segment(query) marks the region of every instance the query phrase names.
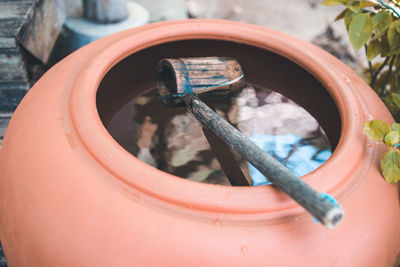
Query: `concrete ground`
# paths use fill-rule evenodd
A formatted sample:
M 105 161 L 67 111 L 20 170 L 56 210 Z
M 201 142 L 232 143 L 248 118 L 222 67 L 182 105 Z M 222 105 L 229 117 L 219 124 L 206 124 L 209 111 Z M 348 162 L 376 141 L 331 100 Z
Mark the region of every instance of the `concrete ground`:
M 284 0 L 282 1 L 268 0 L 187 0 L 189 13 L 196 17 L 209 18 L 218 18 L 245 22 L 260 25 L 286 33 L 307 41 L 311 41 L 318 35 L 325 31 L 327 27 L 331 23 L 342 8 L 338 7 L 329 7 L 321 6 L 321 0 Z M 343 26 L 339 30 L 344 31 Z
M 343 21 L 333 23 L 334 19 L 344 8 L 341 6 L 333 7 L 321 6 L 322 0 L 285 0 L 281 1 L 267 0 L 186 0 L 187 6 L 190 17 L 203 18 L 211 18 L 224 19 L 244 22 L 259 25 L 285 33 L 306 41 L 311 42 L 327 50 L 354 68 L 357 69 L 367 64 L 363 61 L 364 51 L 355 52 L 351 47 L 349 39 Z

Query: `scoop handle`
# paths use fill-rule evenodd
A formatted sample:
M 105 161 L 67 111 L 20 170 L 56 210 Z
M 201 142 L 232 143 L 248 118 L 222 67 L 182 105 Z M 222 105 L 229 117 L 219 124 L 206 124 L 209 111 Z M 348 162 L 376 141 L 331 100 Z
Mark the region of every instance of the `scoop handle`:
M 319 193 L 294 174 L 286 167 L 269 154 L 265 152 L 210 108 L 195 94 L 186 94 L 183 98 L 189 110 L 202 126 L 207 128 L 214 133 L 229 146 L 255 167 L 277 187 L 288 195 L 308 211 L 320 222 L 330 229 L 334 228 L 340 223 L 343 218 L 344 213 L 342 209 L 333 198 L 324 193 Z

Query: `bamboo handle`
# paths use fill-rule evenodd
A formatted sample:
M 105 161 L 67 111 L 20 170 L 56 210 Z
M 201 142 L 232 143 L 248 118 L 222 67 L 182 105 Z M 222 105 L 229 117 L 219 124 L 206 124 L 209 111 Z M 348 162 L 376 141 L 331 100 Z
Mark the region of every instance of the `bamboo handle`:
M 185 102 L 190 111 L 201 124 L 213 132 L 227 144 L 268 178 L 272 183 L 291 197 L 308 211 L 320 222 L 330 229 L 335 228 L 342 220 L 344 213 L 340 206 L 334 203 L 334 200 L 326 194 L 318 192 L 311 187 L 294 174 L 282 164 L 270 155 L 262 150 L 239 131 L 221 117 L 210 108 L 194 94 L 189 94 L 184 96 Z

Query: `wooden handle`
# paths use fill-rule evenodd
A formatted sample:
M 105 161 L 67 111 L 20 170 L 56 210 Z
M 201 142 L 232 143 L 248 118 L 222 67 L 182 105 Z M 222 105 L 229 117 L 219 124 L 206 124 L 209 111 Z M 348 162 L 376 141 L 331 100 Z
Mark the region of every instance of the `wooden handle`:
M 268 180 L 291 197 L 308 211 L 320 222 L 330 229 L 335 228 L 342 220 L 344 213 L 340 206 L 334 203 L 334 200 L 326 194 L 317 192 L 269 154 L 265 152 L 250 140 L 206 105 L 195 94 L 189 94 L 184 96 L 184 100 L 191 112 L 202 125 L 212 131 L 227 144 L 268 178 Z

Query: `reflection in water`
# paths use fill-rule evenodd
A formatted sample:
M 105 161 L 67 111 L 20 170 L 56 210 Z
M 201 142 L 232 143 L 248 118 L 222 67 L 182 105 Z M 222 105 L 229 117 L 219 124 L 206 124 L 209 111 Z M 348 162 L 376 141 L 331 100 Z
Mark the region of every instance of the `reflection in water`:
M 184 107 L 176 108 L 170 108 L 162 104 L 155 90 L 152 90 L 134 99 L 117 112 L 107 126 L 110 133 L 121 146 L 141 160 L 161 170 L 190 180 L 209 183 L 229 185 L 229 181 L 225 176 L 208 143 L 196 121 L 187 113 Z M 271 154 L 282 163 L 299 176 L 307 174 L 319 166 L 331 156 L 330 146 L 326 137 L 318 123 L 311 115 L 298 105 L 276 92 L 248 85 L 238 96 L 223 100 L 207 103 L 218 113 L 247 136 L 265 151 Z M 255 185 L 266 184 L 267 180 L 252 166 L 241 159 L 239 155 L 235 155 L 238 163 L 246 176 L 252 177 Z

